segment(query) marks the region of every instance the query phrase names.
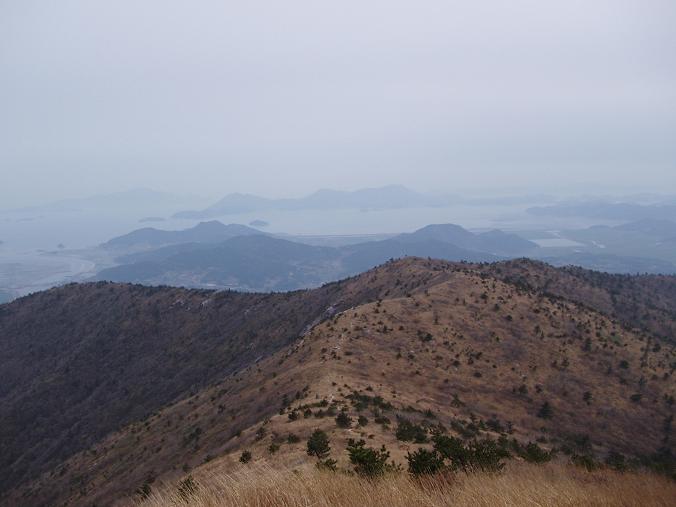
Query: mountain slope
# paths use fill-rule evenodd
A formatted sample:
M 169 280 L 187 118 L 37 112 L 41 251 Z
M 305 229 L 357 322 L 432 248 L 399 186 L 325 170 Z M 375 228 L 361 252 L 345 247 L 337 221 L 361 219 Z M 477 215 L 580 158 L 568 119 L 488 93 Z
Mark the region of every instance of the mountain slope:
M 409 239 L 403 240 L 398 236 L 391 239 L 373 242 L 363 243 L 345 247 L 341 249 L 344 254 L 343 263 L 347 274 L 354 274 L 369 269 L 390 259 L 409 257 L 429 257 L 451 261 L 488 262 L 493 262 L 501 259 L 491 254 L 466 249 L 448 242 L 432 239 Z
M 665 423 L 673 413 L 675 351 L 668 341 L 641 329 L 642 319 L 629 327 L 575 300 L 602 301 L 604 286 L 596 283 L 594 297 L 585 297 L 588 278 L 528 261 L 475 265 L 408 259 L 390 263 L 342 283 L 300 294 L 306 304 L 318 297 L 335 303 L 340 312 L 289 339 L 270 356 L 242 361 L 214 375 L 202 391 L 196 390 L 145 419 L 119 429 L 25 487 L 12 492 L 6 503 L 21 498 L 22 505 L 52 504 L 67 501 L 75 505 L 108 504 L 151 480 L 176 480 L 192 468 L 194 474 L 234 468 L 242 448 L 251 450 L 255 458 L 296 467 L 309 462 L 302 442 L 316 426 L 330 431 L 335 458 L 345 465 L 344 445 L 348 437 L 369 436 L 369 445 L 385 444 L 399 463 L 413 444 L 396 439 L 397 417 L 403 417 L 430 429 L 440 424 L 449 432 L 466 438 L 503 433 L 524 443 L 537 439 L 546 447 L 559 446 L 602 455 L 612 450 L 634 455 L 650 455 L 660 448 L 673 446 Z M 360 413 L 369 419 L 367 427 L 337 428 L 333 416 L 344 406 L 354 421 Z M 546 286 L 562 292 L 569 286 L 572 300 L 524 285 L 528 275 L 541 282 L 544 273 L 550 281 Z M 269 303 L 260 303 L 261 313 L 300 296 L 295 294 L 267 296 Z M 220 296 L 194 291 L 183 291 L 213 301 L 205 307 L 221 308 Z M 297 306 L 287 304 L 268 323 L 265 334 L 276 328 L 278 319 Z M 220 316 L 211 312 L 199 320 L 201 327 Z M 301 444 L 285 444 L 288 434 L 299 435 Z M 546 401 L 552 410 L 547 417 L 538 417 Z M 282 450 L 272 455 L 267 448 L 276 441 Z M 213 348 L 208 354 L 215 362 L 223 352 Z M 186 351 L 200 353 L 195 341 Z M 659 293 L 666 304 L 669 291 Z M 83 286 L 84 293 L 96 286 Z
M 662 238 L 676 237 L 676 222 L 671 220 L 655 219 L 644 219 L 637 221 L 615 226 L 614 229 L 622 231 L 638 232 L 657 237 Z
M 146 416 L 165 405 L 291 343 L 309 326 L 337 310 L 388 294 L 402 293 L 405 289 L 388 280 L 369 282 L 350 280 L 332 284 L 313 291 L 278 294 L 248 294 L 148 287 L 101 283 L 65 286 L 29 296 L 0 307 L 0 421 L 0 492 L 48 469 L 123 425 Z
M 527 290 L 541 293 L 553 297 L 571 300 L 605 314 L 629 326 L 639 328 L 675 344 L 676 327 L 676 276 L 656 275 L 626 275 L 602 273 L 573 266 L 555 268 L 543 262 L 522 259 L 498 264 L 488 265 L 481 267 L 482 272 Z
M 113 250 L 146 249 L 182 243 L 218 243 L 237 236 L 254 235 L 263 233 L 250 227 L 237 224 L 223 224 L 217 221 L 201 222 L 192 228 L 177 231 L 163 230 L 152 228 L 142 228 L 112 239 L 102 245 L 103 248 Z
M 163 284 L 198 287 L 211 287 L 261 291 L 276 290 L 290 290 L 313 287 L 367 270 L 390 259 L 408 256 L 430 257 L 454 261 L 489 262 L 500 260 L 500 256 L 487 252 L 487 250 L 513 254 L 531 251 L 536 245 L 517 236 L 496 231 L 480 234 L 474 234 L 456 225 L 444 224 L 424 228 L 411 234 L 403 234 L 387 240 L 365 242 L 341 247 L 322 247 L 293 242 L 260 234 L 250 234 L 246 237 L 232 238 L 218 245 L 186 243 L 120 256 L 121 265 L 100 271 L 94 279 L 159 285 Z
M 506 233 L 500 230 L 496 230 L 475 234 L 457 225 L 451 224 L 433 224 L 422 228 L 412 233 L 401 235 L 397 237 L 400 241 L 413 242 L 424 240 L 433 240 L 451 244 L 464 249 L 482 252 L 500 256 L 507 256 L 524 255 L 538 249 L 538 245 L 515 234 Z
M 127 257 L 142 260 L 102 270 L 95 278 L 103 280 L 140 283 L 155 285 L 169 285 L 228 288 L 251 291 L 291 290 L 308 287 L 315 287 L 327 282 L 337 280 L 345 274 L 338 265 L 340 251 L 334 248 L 311 246 L 257 234 L 236 237 L 216 245 L 182 244 Z

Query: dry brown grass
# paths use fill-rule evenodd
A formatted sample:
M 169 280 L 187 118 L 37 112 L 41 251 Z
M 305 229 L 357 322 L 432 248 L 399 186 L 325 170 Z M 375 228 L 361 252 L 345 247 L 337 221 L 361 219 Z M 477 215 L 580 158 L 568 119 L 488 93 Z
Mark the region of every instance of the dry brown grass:
M 183 506 L 198 507 L 242 507 L 246 506 L 267 507 L 281 507 L 338 506 L 342 507 L 469 506 L 665 506 L 676 505 L 676 483 L 660 476 L 632 473 L 623 474 L 605 470 L 590 473 L 570 465 L 552 464 L 541 466 L 513 463 L 505 473 L 497 475 L 479 474 L 460 474 L 442 478 L 417 481 L 404 473 L 394 474 L 372 482 L 342 473 L 321 472 L 316 470 L 294 471 L 289 469 L 277 470 L 263 464 L 243 468 L 232 474 L 215 474 L 201 479 L 196 492 L 186 501 L 177 491 L 176 486 L 165 486 L 139 505 L 143 507 Z
M 664 443 L 666 423 L 672 411 L 668 401 L 675 395 L 671 368 L 676 351 L 665 343 L 656 348 L 652 338 L 573 302 L 523 290 L 482 274 L 470 266 L 458 267 L 435 261 L 410 260 L 393 263 L 342 284 L 339 295 L 327 289 L 323 295 L 345 310 L 305 331 L 301 339 L 199 392 L 170 405 L 150 417 L 120 429 L 30 485 L 13 491 L 7 505 L 109 505 L 117 498 L 126 498 L 147 481 L 157 484 L 175 482 L 188 470 L 204 484 L 221 483 L 225 474 L 244 469 L 238 460 L 243 449 L 252 452 L 253 460 L 281 470 L 314 465 L 306 453 L 305 441 L 316 428 L 327 432 L 338 467 L 349 466 L 345 447 L 349 438 L 363 438 L 375 449 L 385 444 L 394 462 L 405 465 L 407 453 L 420 445 L 397 440 L 395 430 L 399 416 L 424 425 L 442 425 L 453 437 L 495 439 L 501 431 L 486 423 L 497 420 L 509 438 L 524 444 L 537 440 L 545 449 L 564 448 L 602 460 L 611 449 L 631 457 L 651 454 Z M 410 505 L 408 494 L 427 505 L 495 503 L 486 485 L 498 480 L 481 477 L 481 488 L 463 479 L 429 499 L 419 489 L 407 490 L 405 481 L 392 486 L 345 485 L 349 478 L 333 478 L 349 490 L 371 494 L 386 486 L 397 492 L 381 498 L 380 505 Z M 540 482 L 541 493 L 528 483 L 506 498 L 506 505 L 539 504 L 516 495 L 521 490 L 528 499 L 545 498 L 539 505 L 581 503 L 574 494 L 588 478 L 573 476 L 571 488 L 561 484 L 574 470 Z M 310 494 L 297 485 L 287 491 L 301 500 L 286 505 L 345 505 L 320 488 Z M 333 417 L 344 408 L 355 421 L 360 414 L 368 419 L 367 426 L 338 427 Z M 585 505 L 595 495 L 607 499 L 602 482 L 582 488 Z M 378 408 L 374 402 L 357 405 L 352 393 L 373 398 L 379 396 L 391 408 Z M 546 400 L 553 408 L 554 418 L 544 420 L 536 414 Z M 280 489 L 269 476 L 267 488 L 276 505 Z M 195 505 L 243 505 L 219 493 L 224 502 Z M 245 495 L 246 478 L 238 477 L 242 485 L 232 490 Z M 391 423 L 376 422 L 376 409 Z M 300 441 L 288 443 L 288 434 L 296 435 Z M 269 451 L 271 444 L 282 446 L 275 453 Z M 639 402 L 630 396 L 641 393 Z M 294 409 L 299 417 L 288 418 Z M 302 480 L 315 480 L 312 473 Z

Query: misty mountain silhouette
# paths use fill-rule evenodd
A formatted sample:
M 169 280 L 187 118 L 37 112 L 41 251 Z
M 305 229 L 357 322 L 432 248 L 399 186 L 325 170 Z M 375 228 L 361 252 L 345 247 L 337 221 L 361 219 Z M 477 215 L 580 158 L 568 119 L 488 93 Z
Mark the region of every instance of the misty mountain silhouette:
M 452 203 L 452 197 L 439 197 L 422 194 L 399 185 L 389 185 L 383 187 L 362 189 L 354 191 L 341 191 L 326 189 L 319 190 L 305 197 L 294 199 L 269 199 L 247 194 L 234 193 L 226 196 L 214 204 L 202 210 L 181 211 L 175 214 L 174 218 L 203 219 L 212 218 L 228 214 L 270 210 L 297 210 L 310 209 L 317 210 L 361 208 L 392 209 L 413 207 L 436 206 Z

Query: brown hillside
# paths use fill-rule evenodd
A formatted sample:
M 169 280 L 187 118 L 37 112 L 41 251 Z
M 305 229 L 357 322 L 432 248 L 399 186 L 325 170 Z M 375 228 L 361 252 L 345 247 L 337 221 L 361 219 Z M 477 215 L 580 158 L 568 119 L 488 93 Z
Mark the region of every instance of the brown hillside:
M 419 286 L 436 275 L 421 267 L 407 270 L 400 281 L 390 274 L 394 267 L 384 268 L 314 290 L 288 293 L 252 294 L 104 283 L 70 285 L 35 294 L 0 307 L 0 493 L 54 467 L 76 452 L 87 448 L 112 431 L 144 418 L 171 402 L 188 396 L 261 358 L 266 357 L 293 342 L 310 326 L 340 310 L 382 297 L 401 295 L 409 287 Z
M 410 259 L 389 264 L 341 285 L 344 310 L 306 332 L 301 338 L 271 356 L 223 378 L 215 384 L 109 436 L 31 483 L 29 487 L 15 490 L 7 500 L 27 504 L 105 505 L 116 501 L 125 505 L 141 485 L 177 480 L 190 471 L 196 476 L 240 468 L 239 453 L 248 448 L 256 460 L 296 467 L 312 466 L 313 461 L 305 454 L 305 441 L 314 428 L 324 428 L 332 438 L 333 457 L 346 466 L 346 438 L 363 437 L 373 446 L 386 445 L 395 461 L 403 464 L 406 451 L 425 445 L 398 440 L 395 431 L 401 418 L 426 428 L 425 434 L 441 429 L 465 438 L 504 435 L 524 443 L 537 440 L 545 449 L 556 447 L 603 456 L 612 450 L 639 457 L 672 446 L 669 422 L 673 412 L 675 350 L 671 344 L 642 330 L 629 328 L 586 306 L 488 276 L 485 267 Z M 352 419 L 351 428 L 338 428 L 333 417 L 344 408 Z M 551 408 L 550 418 L 540 417 L 545 401 Z M 346 302 L 372 297 L 371 301 L 352 306 Z M 365 426 L 357 427 L 358 415 L 368 418 Z M 296 435 L 301 441 L 289 443 L 289 435 Z M 278 444 L 280 449 L 272 454 L 270 444 Z
M 661 275 L 638 275 L 634 276 L 596 272 L 574 266 L 562 268 L 556 268 L 541 262 L 525 259 L 521 259 L 502 263 L 481 265 L 482 271 L 509 283 L 552 296 L 577 302 L 594 309 L 620 321 L 626 325 L 640 328 L 674 342 L 676 335 L 676 277 Z

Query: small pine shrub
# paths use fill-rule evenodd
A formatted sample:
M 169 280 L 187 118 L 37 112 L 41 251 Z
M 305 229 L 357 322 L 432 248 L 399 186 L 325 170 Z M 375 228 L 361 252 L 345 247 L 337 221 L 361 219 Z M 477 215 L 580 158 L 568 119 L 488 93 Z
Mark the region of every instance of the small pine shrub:
M 471 442 L 468 447 L 471 457 L 471 464 L 473 468 L 486 472 L 500 472 L 504 467 L 504 463 L 501 462 L 502 453 L 495 441 L 488 439 L 484 440 Z
M 330 452 L 330 441 L 328 435 L 324 431 L 317 429 L 311 435 L 307 442 L 307 454 L 316 457 L 320 460 L 326 459 Z
M 348 428 L 351 426 L 352 422 L 352 418 L 345 411 L 341 411 L 336 417 L 335 420 L 337 425 L 342 428 Z
M 553 416 L 553 411 L 549 402 L 545 401 L 538 411 L 537 413 L 537 417 L 544 419 L 551 419 Z
M 635 403 L 636 403 L 640 402 L 642 398 L 642 394 L 640 393 L 635 393 L 630 396 L 630 400 Z
M 529 462 L 534 463 L 544 463 L 550 461 L 552 458 L 553 454 L 550 450 L 549 452 L 544 450 L 537 445 L 538 444 L 533 442 L 529 442 L 526 446 L 522 448 L 522 452 L 519 453 L 519 455 Z
M 347 448 L 350 461 L 354 466 L 354 470 L 358 475 L 371 478 L 383 475 L 385 472 L 395 469 L 394 465 L 387 465 L 390 454 L 383 445 L 380 450 L 365 447 L 366 442 L 363 440 L 356 441 L 349 438 Z
M 465 469 L 471 464 L 471 458 L 469 450 L 464 445 L 460 439 L 443 435 L 438 435 L 433 438 L 435 452 L 439 454 L 442 458 L 450 461 L 450 467 L 455 470 L 458 469 Z
M 609 467 L 614 470 L 621 471 L 625 471 L 628 469 L 628 465 L 626 459 L 624 455 L 615 451 L 611 451 L 608 455 L 605 460 L 605 464 Z
M 430 451 L 430 450 L 424 448 L 420 448 L 412 454 L 407 452 L 408 468 L 409 473 L 414 475 L 433 474 L 443 470 L 444 466 L 444 458 L 435 450 Z
M 428 439 L 426 430 L 422 426 L 412 423 L 406 419 L 400 419 L 396 432 L 396 437 L 398 440 L 419 443 L 426 443 Z

